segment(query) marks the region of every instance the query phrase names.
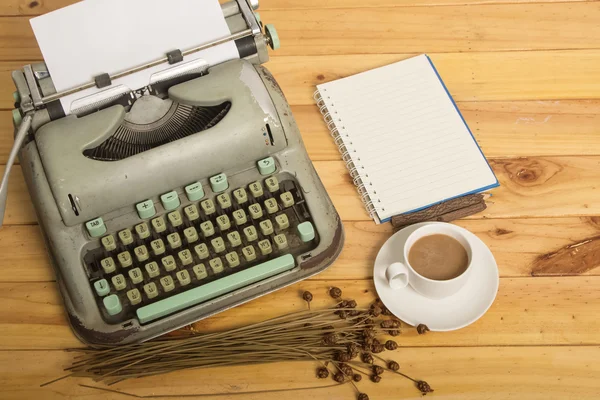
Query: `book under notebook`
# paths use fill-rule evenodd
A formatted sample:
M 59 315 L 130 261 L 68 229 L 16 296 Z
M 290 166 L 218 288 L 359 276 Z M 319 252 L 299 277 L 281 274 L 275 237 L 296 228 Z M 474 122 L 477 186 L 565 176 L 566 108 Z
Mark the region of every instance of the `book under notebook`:
M 499 186 L 498 181 L 465 121 L 429 58 L 425 54 L 386 66 L 317 86 L 318 104 L 341 152 L 367 209 L 376 222 L 383 222 L 395 215 L 413 212 L 450 199 L 484 191 Z

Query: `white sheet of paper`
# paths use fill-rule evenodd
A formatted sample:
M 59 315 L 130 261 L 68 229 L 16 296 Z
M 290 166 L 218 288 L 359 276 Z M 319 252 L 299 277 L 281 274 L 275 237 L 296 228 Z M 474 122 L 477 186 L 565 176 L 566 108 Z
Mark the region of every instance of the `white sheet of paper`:
M 104 73 L 113 74 L 162 58 L 170 51 L 177 49 L 184 51 L 212 41 L 227 37 L 230 33 L 219 4 L 216 0 L 87 0 L 32 19 L 31 24 L 57 91 L 64 91 L 93 81 L 94 77 Z M 184 61 L 189 62 L 201 58 L 206 59 L 211 65 L 239 57 L 235 43 L 230 42 L 185 57 Z M 149 78 L 152 74 L 173 66 L 165 64 L 113 81 L 113 85 L 122 84 L 134 90 L 149 84 Z M 62 100 L 64 105 L 69 105 L 73 98 L 94 93 L 98 89 L 90 89 Z M 67 114 L 70 107 L 66 107 Z

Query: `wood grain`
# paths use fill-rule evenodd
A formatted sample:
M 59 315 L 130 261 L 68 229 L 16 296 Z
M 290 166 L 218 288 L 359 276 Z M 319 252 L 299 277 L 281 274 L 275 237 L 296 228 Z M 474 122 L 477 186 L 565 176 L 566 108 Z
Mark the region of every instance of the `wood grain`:
M 480 400 L 485 392 L 485 399 L 572 400 L 597 399 L 600 395 L 597 384 L 600 350 L 597 346 L 583 347 L 541 347 L 432 348 L 409 348 L 397 350 L 390 355 L 399 361 L 403 372 L 417 379 L 427 380 L 435 390 L 431 398 Z M 142 395 L 175 395 L 205 393 L 240 392 L 287 388 L 303 388 L 332 383 L 315 379 L 315 367 L 313 363 L 280 363 L 271 365 L 183 371 L 163 376 L 135 380 L 118 384 L 114 388 Z M 0 386 L 4 388 L 3 399 L 59 399 L 120 400 L 127 397 L 81 387 L 78 383 L 96 385 L 89 379 L 68 379 L 40 389 L 39 384 L 61 376 L 61 369 L 69 365 L 72 354 L 54 351 L 0 351 Z M 382 383 L 376 385 L 364 380 L 357 386 L 372 399 L 420 399 L 411 382 L 384 372 Z M 218 397 L 224 399 L 258 399 L 275 400 L 292 396 L 300 399 L 311 398 L 339 400 L 351 399 L 357 396 L 350 385 L 317 390 L 281 393 L 262 393 L 258 395 L 234 395 Z
M 431 6 L 465 5 L 517 3 L 553 3 L 589 1 L 590 0 L 470 0 L 384 0 L 374 3 L 366 2 L 363 0 L 333 0 L 326 2 L 315 0 L 306 0 L 301 2 L 294 0 L 261 0 L 259 12 L 267 10 L 309 9 L 340 8 L 394 7 Z M 6 0 L 0 3 L 0 15 L 7 16 L 23 16 L 21 15 L 33 16 L 43 14 L 77 2 L 77 0 L 45 0 L 41 1 L 25 0 Z M 219 0 L 220 3 L 225 3 L 227 0 Z
M 267 22 L 274 23 L 284 45 L 277 54 L 289 56 L 300 55 L 367 54 L 404 53 L 439 53 L 454 52 L 598 48 L 597 44 L 583 39 L 589 37 L 600 37 L 600 10 L 595 3 L 573 3 L 569 4 L 512 4 L 491 6 L 483 5 L 435 7 L 366 8 L 357 13 L 355 9 L 320 9 L 289 11 L 262 11 L 261 18 Z M 561 13 L 569 9 L 570 19 L 565 19 Z M 522 26 L 527 26 L 527 35 L 523 35 Z
M 423 52 L 432 53 L 484 51 L 576 49 L 599 47 L 595 42 L 583 40 L 590 37 L 600 37 L 600 26 L 596 23 L 600 16 L 600 9 L 592 1 L 579 3 L 523 4 L 453 6 L 439 7 L 388 7 L 366 8 L 357 13 L 355 9 L 317 9 L 261 11 L 263 21 L 275 24 L 283 45 L 276 55 L 293 55 L 370 54 Z M 37 59 L 41 56 L 27 17 L 6 18 L 0 26 L 0 59 Z M 562 13 L 569 10 L 570 18 L 565 20 Z M 527 26 L 528 34 L 522 35 L 522 26 Z
M 597 66 L 600 62 L 600 50 L 560 51 L 519 52 L 459 53 L 429 54 L 455 101 L 593 99 L 597 98 L 600 90 L 600 83 L 597 79 Z M 366 57 L 362 55 L 274 57 L 267 65 L 282 87 L 289 102 L 294 105 L 303 104 L 314 104 L 313 95 L 316 85 L 409 58 L 416 54 L 383 54 Z M 300 64 L 304 68 L 296 68 Z
M 575 157 L 517 158 L 493 159 L 489 161 L 500 182 L 500 187 L 493 190 L 493 196 L 488 202 L 488 207 L 484 212 L 468 218 L 508 218 L 562 216 L 577 216 L 594 215 L 600 213 L 600 204 L 591 200 L 599 197 L 600 190 L 598 184 L 600 180 L 600 157 Z M 369 220 L 343 163 L 329 162 L 316 162 L 315 166 L 343 220 Z
M 455 223 L 474 233 L 490 248 L 496 259 L 501 277 L 517 277 L 553 275 L 554 261 L 547 261 L 540 265 L 539 259 L 552 260 L 551 254 L 558 250 L 600 235 L 600 225 L 596 216 L 576 218 L 494 219 L 472 220 L 462 220 Z M 54 280 L 53 272 L 45 250 L 39 226 L 5 226 L 0 231 L 0 273 L 0 282 L 46 282 Z M 311 279 L 319 281 L 369 279 L 372 275 L 373 262 L 379 250 L 392 233 L 392 227 L 388 224 L 378 226 L 366 221 L 345 221 L 346 239 L 344 250 L 332 267 Z M 600 263 L 600 256 L 590 256 L 589 252 L 578 251 L 570 259 L 573 265 L 587 265 L 585 275 L 600 275 L 600 268 L 592 268 Z
M 561 51 L 542 51 L 471 53 L 447 53 L 430 55 L 438 70 L 456 101 L 547 100 L 596 99 L 600 90 L 600 82 L 597 78 L 597 67 L 600 63 L 600 50 L 583 50 Z M 274 57 L 266 66 L 272 72 L 283 89 L 291 105 L 314 105 L 313 95 L 316 85 L 405 59 L 416 54 L 383 54 L 369 56 L 359 55 Z M 22 67 L 25 62 L 0 62 L 0 108 L 8 109 L 13 107 L 12 96 L 14 89 L 10 75 L 11 70 Z
M 451 332 L 435 333 L 419 336 L 414 329 L 407 326 L 403 328 L 405 333 L 400 340 L 401 346 L 456 346 L 600 344 L 600 338 L 597 334 L 600 324 L 597 316 L 600 311 L 600 277 L 596 276 L 568 277 L 502 278 L 498 295 L 495 302 L 483 318 L 467 328 Z M 54 283 L 1 283 L 0 298 L 6 310 L 0 316 L 0 349 L 56 349 L 81 346 L 66 324 L 63 306 Z M 343 291 L 345 297 L 355 299 L 359 305 L 367 306 L 375 299 L 376 293 L 371 280 L 350 280 L 342 281 L 330 280 L 326 282 L 308 281 L 299 283 L 195 324 L 197 330 L 214 331 L 228 329 L 301 309 L 306 306 L 301 297 L 302 290 L 310 290 L 315 297 L 312 306 L 317 308 L 332 304 L 333 300 L 327 294 L 328 286 L 339 286 Z
M 489 160 L 502 186 L 493 190 L 493 196 L 488 202 L 488 208 L 482 213 L 468 217 L 472 219 L 575 216 L 600 215 L 600 203 L 593 201 L 600 192 L 599 184 L 600 180 L 600 157 L 594 156 L 582 157 L 543 157 L 493 159 Z M 321 161 L 314 163 L 316 169 L 343 220 L 356 221 L 366 221 L 370 220 L 352 183 L 344 163 L 340 161 Z M 36 223 L 34 211 L 19 166 L 15 166 L 11 174 L 5 223 L 15 225 Z
M 551 101 L 471 102 L 459 102 L 458 106 L 482 149 L 487 157 L 574 155 L 600 155 L 600 100 L 552 100 Z M 313 160 L 340 160 L 338 148 L 334 144 L 316 106 L 293 106 L 293 112 L 298 124 L 308 151 Z

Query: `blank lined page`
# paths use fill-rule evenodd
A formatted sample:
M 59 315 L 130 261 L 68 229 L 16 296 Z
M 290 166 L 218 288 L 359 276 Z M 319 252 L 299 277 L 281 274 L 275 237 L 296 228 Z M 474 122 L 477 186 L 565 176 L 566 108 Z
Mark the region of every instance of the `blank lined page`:
M 407 60 L 318 86 L 319 92 L 366 189 L 380 221 L 395 215 L 415 211 L 449 199 L 495 187 L 499 184 L 489 165 L 430 61 L 425 54 Z

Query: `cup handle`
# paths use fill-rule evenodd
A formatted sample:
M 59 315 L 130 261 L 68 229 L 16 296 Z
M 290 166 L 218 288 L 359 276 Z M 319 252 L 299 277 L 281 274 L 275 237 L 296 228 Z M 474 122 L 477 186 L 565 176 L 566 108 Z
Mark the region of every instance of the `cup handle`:
M 404 263 L 397 262 L 390 265 L 387 269 L 385 274 L 389 284 L 392 289 L 398 289 L 405 288 L 409 282 L 409 278 L 408 269 Z

